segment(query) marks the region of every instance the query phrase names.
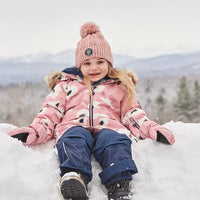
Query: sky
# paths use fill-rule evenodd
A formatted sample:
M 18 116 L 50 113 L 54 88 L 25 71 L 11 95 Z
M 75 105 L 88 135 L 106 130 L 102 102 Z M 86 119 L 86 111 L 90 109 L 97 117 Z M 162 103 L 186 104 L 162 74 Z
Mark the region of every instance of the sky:
M 80 40 L 80 28 L 83 23 L 90 21 L 95 22 L 100 28 L 102 33 L 110 45 L 113 53 L 118 54 L 131 55 L 137 57 L 149 57 L 161 54 L 180 53 L 195 51 L 200 51 L 200 0 L 125 0 L 121 1 L 111 0 L 21 0 L 0 0 L 0 58 L 6 58 L 38 53 L 42 52 L 46 52 L 54 54 L 61 52 L 68 49 L 75 49 L 78 41 Z

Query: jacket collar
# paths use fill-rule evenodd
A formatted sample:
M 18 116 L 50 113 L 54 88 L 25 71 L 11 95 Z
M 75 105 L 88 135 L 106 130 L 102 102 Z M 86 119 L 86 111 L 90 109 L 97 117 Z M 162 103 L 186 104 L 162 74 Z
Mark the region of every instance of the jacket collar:
M 71 75 L 78 76 L 81 78 L 83 78 L 83 76 L 80 70 L 76 67 L 68 67 L 70 68 L 66 68 L 61 72 L 64 72 Z

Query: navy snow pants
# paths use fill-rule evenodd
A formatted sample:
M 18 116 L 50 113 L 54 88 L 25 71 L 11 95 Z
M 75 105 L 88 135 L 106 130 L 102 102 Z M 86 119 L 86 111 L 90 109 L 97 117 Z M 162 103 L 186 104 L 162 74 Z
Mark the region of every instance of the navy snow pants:
M 92 153 L 101 166 L 103 170 L 99 175 L 102 183 L 107 187 L 116 182 L 122 180 L 127 179 L 132 180 L 132 174 L 137 173 L 137 167 L 132 159 L 131 150 L 131 140 L 124 134 L 120 134 L 115 131 L 108 129 L 103 129 L 96 133 L 96 134 L 93 138 L 91 134 L 87 129 L 79 126 L 75 126 L 67 130 L 61 137 L 58 141 L 56 145 L 60 162 L 61 177 L 68 171 L 71 170 L 79 171 L 86 174 L 88 176 L 88 180 L 91 181 L 92 177 L 91 156 Z

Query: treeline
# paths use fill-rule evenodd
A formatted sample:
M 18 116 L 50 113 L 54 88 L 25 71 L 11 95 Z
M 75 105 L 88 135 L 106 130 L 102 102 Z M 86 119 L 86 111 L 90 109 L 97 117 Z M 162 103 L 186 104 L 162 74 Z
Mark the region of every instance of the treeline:
M 20 84 L 12 84 L 4 86 L 0 86 L 0 123 L 10 123 L 17 126 L 25 126 L 29 125 L 40 110 L 42 104 L 45 98 L 48 94 L 50 90 L 45 83 L 22 83 Z
M 146 110 L 148 115 L 152 120 L 156 121 L 161 124 L 165 123 L 172 120 L 175 121 L 181 121 L 187 123 L 191 122 L 196 123 L 200 123 L 200 86 L 199 77 L 190 77 L 182 76 L 170 85 L 168 81 L 166 81 L 165 87 L 161 84 L 164 80 L 160 79 L 160 86 L 155 95 L 151 95 L 152 98 L 145 99 L 146 103 L 144 103 L 144 110 Z M 145 89 L 146 93 L 151 93 L 154 89 L 154 85 Z
M 172 77 L 144 79 L 140 79 L 137 88 L 138 98 L 141 104 L 143 109 L 147 112 L 148 117 L 158 123 L 162 124 L 172 120 L 174 121 L 193 122 L 200 122 L 200 80 L 198 76 L 193 76 L 191 77 Z M 4 86 L 0 85 L 0 123 L 10 123 L 17 126 L 25 126 L 29 125 L 40 110 L 46 96 L 49 94 L 50 90 L 46 84 L 47 83 L 22 83 L 20 84 L 13 84 Z
M 174 111 L 178 120 L 185 122 L 191 122 L 189 121 L 196 122 L 200 122 L 200 85 L 199 80 L 195 80 L 192 87 L 190 88 L 186 77 L 182 77 L 179 82 L 179 84 L 177 96 L 176 100 L 173 105 L 174 109 Z

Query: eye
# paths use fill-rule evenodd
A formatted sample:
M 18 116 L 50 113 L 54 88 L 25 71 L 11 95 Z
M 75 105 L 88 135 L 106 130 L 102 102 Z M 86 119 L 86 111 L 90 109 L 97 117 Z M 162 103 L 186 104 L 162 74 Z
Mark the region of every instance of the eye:
M 86 62 L 84 63 L 82 64 L 84 65 L 90 65 L 90 62 Z
M 101 64 L 105 62 L 103 60 L 99 60 L 98 62 L 97 60 L 97 64 Z

